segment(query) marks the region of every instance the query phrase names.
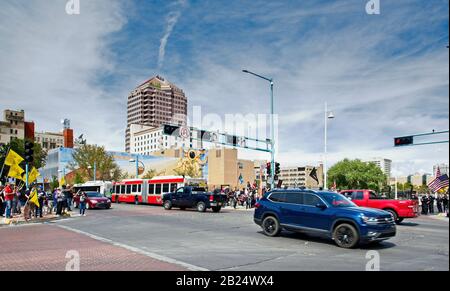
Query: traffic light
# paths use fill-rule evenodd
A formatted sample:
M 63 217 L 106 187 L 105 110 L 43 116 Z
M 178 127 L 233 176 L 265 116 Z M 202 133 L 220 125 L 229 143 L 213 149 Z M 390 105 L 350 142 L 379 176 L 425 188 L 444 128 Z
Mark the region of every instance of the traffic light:
M 26 142 L 25 143 L 25 159 L 26 163 L 30 164 L 33 163 L 34 159 L 34 143 L 29 141 L 28 141 Z
M 281 171 L 280 167 L 280 163 L 276 163 L 275 166 L 275 175 L 280 175 Z
M 271 163 L 269 163 L 271 162 L 267 163 L 266 167 L 267 171 L 267 175 L 270 176 L 271 176 Z
M 408 136 L 406 137 L 401 137 L 395 138 L 395 147 L 406 146 L 415 144 L 414 143 L 414 137 L 412 136 Z

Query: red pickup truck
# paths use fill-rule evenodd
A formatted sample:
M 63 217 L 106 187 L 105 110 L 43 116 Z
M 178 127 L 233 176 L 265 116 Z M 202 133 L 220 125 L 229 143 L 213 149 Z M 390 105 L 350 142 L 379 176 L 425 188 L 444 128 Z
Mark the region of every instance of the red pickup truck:
M 396 223 L 399 224 L 406 218 L 414 218 L 418 216 L 419 212 L 419 206 L 417 200 L 399 200 L 385 199 L 378 196 L 377 193 L 371 190 L 345 190 L 340 193 L 352 200 L 355 204 L 361 207 L 366 207 L 379 209 L 387 211 L 391 213 L 394 217 Z

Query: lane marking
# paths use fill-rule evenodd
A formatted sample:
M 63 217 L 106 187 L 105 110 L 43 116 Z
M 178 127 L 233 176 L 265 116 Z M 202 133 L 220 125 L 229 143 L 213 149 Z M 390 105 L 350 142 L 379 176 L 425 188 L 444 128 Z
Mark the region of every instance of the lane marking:
M 208 269 L 187 263 L 171 258 L 154 253 L 143 250 L 139 248 L 130 246 L 128 245 L 113 241 L 109 239 L 105 238 L 92 234 L 76 229 L 67 226 L 61 225 L 54 225 L 60 228 L 73 232 L 84 235 L 96 240 L 116 246 L 122 248 L 126 249 L 135 253 L 141 254 L 163 262 L 181 266 L 191 271 L 209 271 Z

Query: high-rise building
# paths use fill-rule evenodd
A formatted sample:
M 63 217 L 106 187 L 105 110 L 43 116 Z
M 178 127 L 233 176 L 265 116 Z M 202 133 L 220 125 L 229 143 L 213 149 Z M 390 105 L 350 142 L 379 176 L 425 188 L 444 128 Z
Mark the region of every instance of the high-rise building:
M 389 179 L 391 176 L 392 164 L 392 160 L 387 159 L 383 158 L 372 158 L 374 159 L 365 160 L 365 162 L 369 163 L 373 163 L 377 165 Z
M 130 153 L 131 147 L 131 125 L 134 124 L 149 126 L 157 128 L 164 124 L 187 125 L 187 99 L 183 91 L 178 87 L 159 76 L 157 76 L 145 82 L 132 91 L 128 97 L 128 102 L 127 111 L 128 113 L 126 135 L 126 151 Z

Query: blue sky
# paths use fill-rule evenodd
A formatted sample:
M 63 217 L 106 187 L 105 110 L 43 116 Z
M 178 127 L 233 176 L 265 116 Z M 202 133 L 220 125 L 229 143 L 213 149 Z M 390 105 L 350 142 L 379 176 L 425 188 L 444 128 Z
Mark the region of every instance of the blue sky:
M 315 164 L 323 158 L 323 107 L 326 100 L 337 117 L 330 125 L 329 144 L 330 160 L 334 162 L 345 157 L 354 158 L 384 157 L 394 159 L 394 173 L 431 172 L 432 164 L 449 160 L 448 145 L 402 149 L 392 149 L 393 136 L 448 129 L 449 117 L 448 9 L 448 0 L 410 1 L 381 1 L 381 15 L 367 15 L 365 11 L 366 0 L 316 1 L 202 1 L 198 0 L 158 1 L 81 0 L 81 15 L 65 14 L 66 0 L 2 0 L 0 6 L 0 108 L 26 109 L 28 118 L 36 121 L 38 130 L 60 130 L 60 118 L 70 118 L 77 133 L 84 133 L 90 142 L 101 144 L 112 150 L 123 150 L 126 121 L 126 98 L 129 91 L 153 75 L 160 74 L 184 89 L 189 99 L 189 107 L 200 105 L 204 113 L 268 113 L 267 87 L 261 81 L 240 73 L 245 68 L 273 77 L 276 85 L 276 110 L 279 115 L 279 160 L 285 164 Z M 165 35 L 167 40 L 163 62 L 160 56 L 161 41 Z M 244 151 L 242 157 L 264 158 Z

